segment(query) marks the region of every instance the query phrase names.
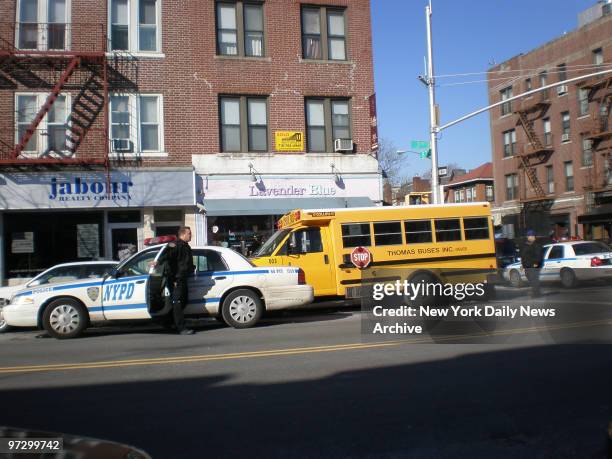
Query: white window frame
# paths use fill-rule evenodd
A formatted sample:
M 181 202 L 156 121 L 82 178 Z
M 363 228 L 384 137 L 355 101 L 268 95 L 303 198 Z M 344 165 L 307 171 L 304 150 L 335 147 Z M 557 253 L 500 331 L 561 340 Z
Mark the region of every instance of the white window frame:
M 493 185 L 486 185 L 485 190 L 485 199 L 488 201 L 493 201 L 494 199 L 494 190 Z
M 64 39 L 64 48 L 56 51 L 69 51 L 71 42 L 71 6 L 72 0 L 65 0 L 65 21 L 66 27 Z M 38 24 L 49 24 L 48 7 L 48 0 L 38 0 L 37 17 Z M 16 16 L 15 39 L 14 43 L 16 49 L 33 50 L 30 48 L 20 48 L 20 39 L 19 41 L 21 19 L 20 17 L 22 0 L 17 0 L 16 5 Z M 39 28 L 38 33 L 36 50 L 41 51 L 47 51 L 48 39 L 48 30 L 42 29 Z
M 118 93 L 112 93 L 109 97 L 119 96 L 128 97 L 128 118 L 130 122 L 130 140 L 133 146 L 133 151 L 129 152 L 114 151 L 112 139 L 112 124 L 109 130 L 110 156 L 116 158 L 153 157 L 167 157 L 168 155 L 165 150 L 164 137 L 164 110 L 163 95 L 158 93 L 140 93 L 136 94 Z M 140 98 L 143 97 L 158 97 L 158 124 L 159 128 L 158 135 L 159 150 L 149 150 L 143 151 L 141 147 L 140 99 Z M 109 102 L 109 124 L 111 121 L 111 105 Z
M 156 0 L 156 50 L 152 51 L 140 51 L 139 35 L 139 6 L 140 0 L 128 0 L 128 50 L 114 50 L 111 48 L 112 38 L 112 20 L 111 16 L 113 0 L 107 0 L 107 15 L 108 45 L 108 53 L 117 53 L 128 52 L 137 56 L 141 55 L 146 56 L 157 56 L 162 55 L 162 22 L 161 18 L 162 8 L 162 0 Z
M 47 130 L 48 122 L 48 113 L 40 122 L 34 135 L 37 137 L 37 151 L 26 151 L 25 149 L 21 152 L 21 156 L 25 158 L 39 158 L 42 153 L 45 152 L 48 147 L 48 136 L 44 135 L 41 135 L 41 131 Z M 25 97 L 34 96 L 38 99 L 36 101 L 37 113 L 43 105 L 49 95 L 48 93 L 34 92 L 16 92 L 14 95 L 14 132 L 15 144 L 18 144 L 20 140 L 19 135 L 19 128 L 17 109 L 18 111 L 18 98 L 23 96 Z M 61 93 L 58 95 L 66 98 L 66 122 L 67 124 L 71 111 L 71 93 Z M 68 155 L 70 150 L 63 150 Z M 77 155 L 71 155 L 71 157 L 75 157 Z M 68 135 L 68 128 L 66 132 Z

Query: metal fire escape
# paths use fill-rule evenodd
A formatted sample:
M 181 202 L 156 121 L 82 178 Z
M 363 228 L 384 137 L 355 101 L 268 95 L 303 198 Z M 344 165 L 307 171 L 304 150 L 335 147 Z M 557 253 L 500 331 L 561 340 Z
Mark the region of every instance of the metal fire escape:
M 585 139 L 591 140 L 592 162 L 588 183 L 585 187 L 587 194 L 587 211 L 591 211 L 595 205 L 595 194 L 612 188 L 612 126 L 610 122 L 610 112 L 612 108 L 612 76 L 606 76 L 589 82 L 580 88 L 588 90 L 588 99 L 590 106 L 595 109 L 591 111 L 588 131 L 584 133 Z
M 519 188 L 519 200 L 521 204 L 521 220 L 525 226 L 527 215 L 532 212 L 549 211 L 553 201 L 546 193 L 537 175 L 536 166 L 547 162 L 554 151 L 552 144 L 552 137 L 550 133 L 546 135 L 543 143 L 534 128 L 534 121 L 544 117 L 550 106 L 545 93 L 534 99 L 527 99 L 522 102 L 521 109 L 514 112 L 518 115 L 517 126 L 523 126 L 528 142 L 517 155 L 518 164 L 517 168 L 523 171 Z M 532 193 L 528 192 L 527 183 L 531 186 Z
M 26 170 L 70 165 L 93 168 L 104 168 L 108 173 L 110 166 L 109 108 L 110 94 L 138 92 L 138 59 L 126 52 L 107 53 L 108 42 L 103 24 L 46 24 L 0 23 L 0 94 L 7 94 L 6 90 L 11 91 L 11 101 L 15 101 L 15 116 L 12 125 L 0 125 L 0 168 L 4 170 Z M 18 105 L 15 92 L 21 92 L 33 97 L 46 98 L 40 107 L 37 101 L 26 114 Z M 61 96 L 63 103 L 56 103 Z

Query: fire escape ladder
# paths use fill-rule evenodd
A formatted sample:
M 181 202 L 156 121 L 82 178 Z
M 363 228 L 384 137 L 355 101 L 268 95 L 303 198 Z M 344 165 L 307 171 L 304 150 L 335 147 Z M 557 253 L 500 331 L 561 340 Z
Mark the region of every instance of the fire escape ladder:
M 50 93 L 45 102 L 36 115 L 17 145 L 14 148 L 11 155 L 11 159 L 16 159 L 25 148 L 37 129 L 40 123 L 49 111 L 58 97 L 62 89 L 69 79 L 80 62 L 80 58 L 76 57 L 71 60 L 71 61 Z
M 545 194 L 540 182 L 539 182 L 535 168 L 531 167 L 530 163 L 529 163 L 528 159 L 521 155 L 518 156 L 521 162 L 521 165 L 525 172 L 530 183 L 533 188 L 537 198 L 541 198 L 545 197 Z
M 67 149 L 72 153 L 76 151 L 84 139 L 97 118 L 104 108 L 105 100 L 103 92 L 103 83 L 95 71 L 92 71 L 90 76 L 83 86 L 72 104 L 71 113 L 68 119 L 68 132 L 66 138 Z
M 533 127 L 533 121 L 529 119 L 525 111 L 518 111 L 519 119 L 520 124 L 522 125 L 530 142 L 532 146 L 533 150 L 538 151 L 542 150 L 543 146 Z

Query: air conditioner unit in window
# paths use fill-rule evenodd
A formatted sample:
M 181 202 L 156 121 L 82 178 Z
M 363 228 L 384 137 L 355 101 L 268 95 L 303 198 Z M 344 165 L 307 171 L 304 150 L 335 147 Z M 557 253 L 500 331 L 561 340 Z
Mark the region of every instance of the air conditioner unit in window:
M 334 151 L 336 152 L 345 151 L 352 152 L 354 147 L 352 139 L 335 139 L 334 142 Z
M 114 138 L 113 140 L 112 138 L 112 147 L 113 151 L 118 152 L 122 152 L 131 151 L 132 149 L 132 144 L 131 140 L 127 139 Z
M 561 85 L 557 87 L 557 91 L 558 95 L 562 95 L 568 92 L 568 88 L 567 85 Z
M 570 134 L 566 133 L 564 134 L 562 134 L 561 141 L 564 142 L 568 142 L 570 139 Z

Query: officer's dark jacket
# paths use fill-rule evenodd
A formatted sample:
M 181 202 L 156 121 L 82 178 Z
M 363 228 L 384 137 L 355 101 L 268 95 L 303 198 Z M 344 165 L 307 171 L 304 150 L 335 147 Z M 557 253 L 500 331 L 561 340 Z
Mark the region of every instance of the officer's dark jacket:
M 193 274 L 195 267 L 193 263 L 193 256 L 191 248 L 189 244 L 179 239 L 175 242 L 172 242 L 168 244 L 166 257 L 169 277 L 175 279 L 182 278 L 186 278 Z
M 520 253 L 522 266 L 526 268 L 534 268 L 534 265 L 538 265 L 535 267 L 542 267 L 543 261 L 543 250 L 541 245 L 535 240 L 534 242 L 530 244 L 526 242 L 521 249 Z

